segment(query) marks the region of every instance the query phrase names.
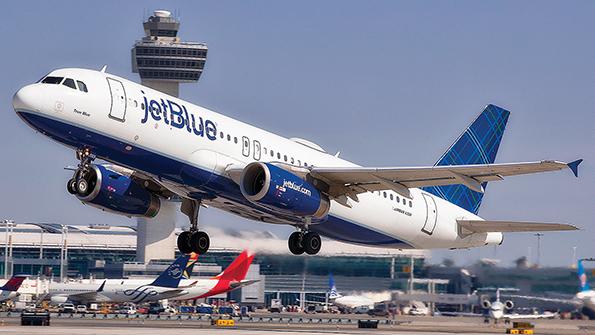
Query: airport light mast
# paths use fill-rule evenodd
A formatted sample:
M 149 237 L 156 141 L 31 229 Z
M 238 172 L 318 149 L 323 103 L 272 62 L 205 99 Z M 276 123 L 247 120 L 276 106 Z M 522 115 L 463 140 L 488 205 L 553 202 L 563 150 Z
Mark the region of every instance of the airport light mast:
M 204 43 L 181 41 L 178 35 L 180 24 L 179 19 L 173 16 L 171 12 L 166 10 L 155 10 L 151 16 L 142 24 L 146 35 L 135 43 L 131 51 L 132 71 L 139 74 L 141 79 L 141 84 L 179 98 L 179 84 L 184 83 L 194 83 L 198 81 L 203 71 L 206 60 L 208 48 Z M 176 238 L 174 231 L 176 218 L 179 212 L 180 203 L 172 201 L 162 201 L 160 211 L 157 217 L 151 219 L 145 218 L 137 218 L 137 261 L 147 263 L 152 259 L 173 259 L 175 254 Z

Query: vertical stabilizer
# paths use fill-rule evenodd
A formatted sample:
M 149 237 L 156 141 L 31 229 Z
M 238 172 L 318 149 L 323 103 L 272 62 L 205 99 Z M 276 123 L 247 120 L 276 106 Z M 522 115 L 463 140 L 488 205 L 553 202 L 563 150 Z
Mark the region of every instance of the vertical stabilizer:
M 28 276 L 19 275 L 18 275 L 11 277 L 1 288 L 0 286 L 0 290 L 5 291 L 17 291 L 20 287 L 22 283 L 26 278 Z
M 508 119 L 510 112 L 492 104 L 486 106 L 482 113 L 465 130 L 436 163 L 435 166 L 486 164 L 494 163 L 496 156 Z M 443 186 L 438 186 L 424 187 L 423 190 L 429 192 L 473 213 L 477 214 L 482 201 L 483 193 L 477 192 L 470 189 L 463 185 L 447 185 Z M 483 190 L 487 187 L 487 183 L 482 183 Z
M 328 298 L 331 299 L 335 299 L 341 297 L 341 296 L 337 291 L 332 273 L 330 273 L 329 276 L 329 294 Z
M 177 259 L 163 272 L 160 275 L 151 285 L 156 286 L 172 288 L 178 287 L 180 281 L 183 277 L 188 262 L 190 258 L 190 255 L 184 254 Z
M 579 259 L 578 261 L 577 268 L 577 272 L 579 280 L 579 291 L 581 292 L 590 290 L 590 287 L 588 283 L 588 279 L 584 269 L 583 263 L 583 259 Z

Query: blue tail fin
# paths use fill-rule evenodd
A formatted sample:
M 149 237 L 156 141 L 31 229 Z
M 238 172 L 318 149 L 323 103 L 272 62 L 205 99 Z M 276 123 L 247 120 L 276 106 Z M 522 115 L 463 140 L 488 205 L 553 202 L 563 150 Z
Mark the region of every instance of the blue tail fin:
M 577 272 L 579 280 L 579 289 L 581 292 L 590 290 L 590 289 L 585 271 L 582 263 L 583 259 L 579 259 L 578 261 L 577 268 Z
M 490 164 L 494 162 L 505 128 L 510 112 L 494 105 L 486 105 L 484 110 L 460 136 L 435 164 L 435 166 L 461 165 L 484 164 Z M 426 191 L 444 199 L 465 209 L 473 213 L 477 214 L 484 194 L 473 191 L 463 185 L 446 185 L 444 186 L 435 186 L 422 188 Z M 487 183 L 482 184 L 485 191 Z
M 184 254 L 177 259 L 162 273 L 155 280 L 151 285 L 156 286 L 172 288 L 178 287 L 180 281 L 183 277 L 185 269 L 188 268 L 187 264 L 192 255 Z

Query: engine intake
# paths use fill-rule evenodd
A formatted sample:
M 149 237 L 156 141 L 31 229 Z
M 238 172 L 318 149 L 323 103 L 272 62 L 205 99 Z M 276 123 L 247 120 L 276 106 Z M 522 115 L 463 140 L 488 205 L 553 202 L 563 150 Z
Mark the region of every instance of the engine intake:
M 514 307 L 514 305 L 513 301 L 509 300 L 508 300 L 503 304 L 505 304 L 505 308 L 508 310 L 512 310 Z
M 253 162 L 245 167 L 240 178 L 240 186 L 242 194 L 250 201 L 266 207 L 281 211 L 288 214 L 300 216 L 309 216 L 317 218 L 322 218 L 326 216 L 330 208 L 330 203 L 328 197 L 320 192 L 313 184 L 290 172 L 269 163 Z
M 89 187 L 87 191 L 81 194 L 76 194 L 77 198 L 83 202 L 98 208 L 119 214 L 123 214 L 127 216 L 154 217 L 158 214 L 160 207 L 160 201 L 159 197 L 149 191 L 136 182 L 129 176 L 123 175 L 109 169 L 103 165 L 90 165 L 90 169 L 86 172 L 84 178 L 87 180 Z

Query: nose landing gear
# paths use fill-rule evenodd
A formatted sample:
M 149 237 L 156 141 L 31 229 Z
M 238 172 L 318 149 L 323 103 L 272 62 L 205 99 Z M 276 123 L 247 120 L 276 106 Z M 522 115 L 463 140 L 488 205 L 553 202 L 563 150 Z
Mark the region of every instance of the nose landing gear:
M 94 183 L 96 180 L 95 171 L 90 166 L 95 157 L 91 152 L 89 148 L 85 148 L 76 150 L 76 157 L 80 162 L 72 178 L 67 183 L 67 191 L 71 194 L 84 197 L 89 195 L 95 186 Z
M 291 252 L 295 255 L 300 255 L 304 253 L 304 252 L 310 255 L 315 255 L 320 251 L 322 243 L 319 234 L 312 232 L 295 231 L 291 234 L 288 240 L 288 245 Z
M 177 243 L 179 251 L 186 254 L 189 253 L 194 252 L 201 255 L 208 251 L 210 244 L 210 238 L 206 232 L 198 230 L 198 216 L 201 203 L 199 200 L 183 199 L 181 207 L 181 211 L 189 217 L 191 225 L 189 231 L 184 231 L 178 236 Z

